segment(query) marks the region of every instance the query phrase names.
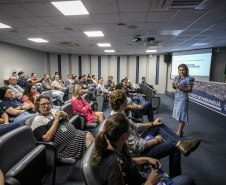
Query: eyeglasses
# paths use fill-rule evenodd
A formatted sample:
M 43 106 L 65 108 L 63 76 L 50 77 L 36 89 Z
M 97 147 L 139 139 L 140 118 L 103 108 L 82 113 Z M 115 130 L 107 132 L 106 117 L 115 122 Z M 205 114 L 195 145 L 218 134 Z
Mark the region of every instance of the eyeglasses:
M 41 107 L 50 106 L 52 104 L 49 102 L 45 103 L 40 104 Z

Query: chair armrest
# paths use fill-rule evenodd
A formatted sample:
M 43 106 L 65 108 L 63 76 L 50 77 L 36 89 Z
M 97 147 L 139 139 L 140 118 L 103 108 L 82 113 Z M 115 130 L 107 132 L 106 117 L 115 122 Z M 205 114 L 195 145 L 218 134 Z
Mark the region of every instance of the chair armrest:
M 5 180 L 5 185 L 21 185 L 21 183 L 16 179 L 15 178 L 6 176 L 4 180 Z
M 69 121 L 69 123 L 73 125 L 76 129 L 83 130 L 84 130 L 84 121 L 83 123 L 84 118 L 82 116 L 82 120 L 80 116 L 81 115 L 74 115 Z
M 85 125 L 85 129 L 89 129 L 96 128 L 98 125 L 98 123 L 86 123 Z
M 77 163 L 78 161 L 78 159 L 72 158 L 57 158 L 57 166 L 58 166 L 73 165 Z
M 138 123 L 142 123 L 144 121 L 138 118 L 137 119 L 133 117 L 129 116 L 127 116 L 127 118 L 132 120 Z
M 91 107 L 92 111 L 97 111 L 98 103 L 95 101 L 93 101 L 89 103 Z

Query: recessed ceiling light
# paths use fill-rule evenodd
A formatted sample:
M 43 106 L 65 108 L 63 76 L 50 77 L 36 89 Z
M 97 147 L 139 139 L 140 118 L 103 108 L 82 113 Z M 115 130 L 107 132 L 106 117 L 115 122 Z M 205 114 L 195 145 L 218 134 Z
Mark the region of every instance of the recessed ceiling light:
M 83 32 L 89 37 L 100 37 L 104 36 L 102 32 L 103 31 L 89 31 L 87 32 Z
M 192 45 L 190 46 L 201 46 L 208 45 L 208 43 L 196 43 Z
M 89 14 L 89 13 L 81 1 L 61 1 L 57 2 L 51 2 L 53 5 L 65 15 L 67 16 L 70 15 L 80 15 Z
M 50 42 L 41 38 L 26 38 L 29 40 L 34 42 L 41 43 Z
M 0 23 L 0 28 L 11 28 L 11 27 L 2 23 Z
M 184 31 L 185 30 L 161 30 L 163 31 L 159 34 L 162 35 L 176 35 L 174 36 L 178 35 Z
M 146 52 L 156 52 L 158 50 L 146 50 Z
M 113 50 L 103 50 L 106 52 L 116 52 Z
M 111 47 L 111 44 L 109 43 L 98 43 L 96 44 L 100 47 Z

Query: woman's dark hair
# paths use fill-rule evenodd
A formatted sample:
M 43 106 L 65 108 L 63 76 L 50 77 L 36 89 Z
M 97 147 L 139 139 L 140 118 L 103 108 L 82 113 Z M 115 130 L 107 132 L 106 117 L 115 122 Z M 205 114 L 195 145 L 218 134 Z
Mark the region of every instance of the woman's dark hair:
M 110 107 L 115 111 L 120 109 L 120 107 L 127 99 L 125 92 L 122 90 L 117 90 L 113 91 L 110 95 L 109 101 L 110 103 Z
M 2 101 L 5 97 L 5 94 L 8 89 L 11 89 L 8 87 L 1 87 L 0 90 L 0 98 Z
M 28 96 L 29 100 L 33 103 L 34 102 L 34 98 L 33 98 L 31 93 L 30 92 L 33 85 L 34 87 L 34 84 L 32 83 L 28 83 L 25 87 L 24 89 L 23 96 L 26 95 Z
M 122 83 L 118 83 L 117 85 L 116 83 L 115 90 L 122 90 L 123 84 Z
M 52 106 L 52 102 L 51 99 L 47 96 L 43 95 L 39 95 L 41 96 L 37 97 L 35 104 L 35 110 L 39 112 L 40 103 L 41 99 L 45 99 L 49 100 L 49 101 L 51 104 Z
M 97 167 L 99 164 L 102 158 L 102 154 L 107 150 L 108 145 L 107 140 L 109 140 L 109 142 L 114 142 L 118 141 L 121 135 L 128 132 L 128 131 L 130 124 L 128 120 L 124 114 L 122 113 L 118 113 L 112 115 L 106 120 L 104 128 L 104 131 L 99 132 L 95 138 L 95 148 L 92 159 L 92 164 Z
M 188 77 L 189 75 L 189 69 L 187 65 L 185 64 L 180 64 L 178 67 L 178 71 L 180 67 L 181 67 L 185 68 L 186 72 L 186 75 L 184 76 Z

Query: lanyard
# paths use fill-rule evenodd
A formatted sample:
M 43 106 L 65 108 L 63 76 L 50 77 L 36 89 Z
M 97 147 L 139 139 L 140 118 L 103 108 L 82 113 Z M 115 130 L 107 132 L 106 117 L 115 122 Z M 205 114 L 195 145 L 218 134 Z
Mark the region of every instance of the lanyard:
M 84 107 L 84 103 L 82 99 L 80 98 L 79 100 L 83 105 Z

